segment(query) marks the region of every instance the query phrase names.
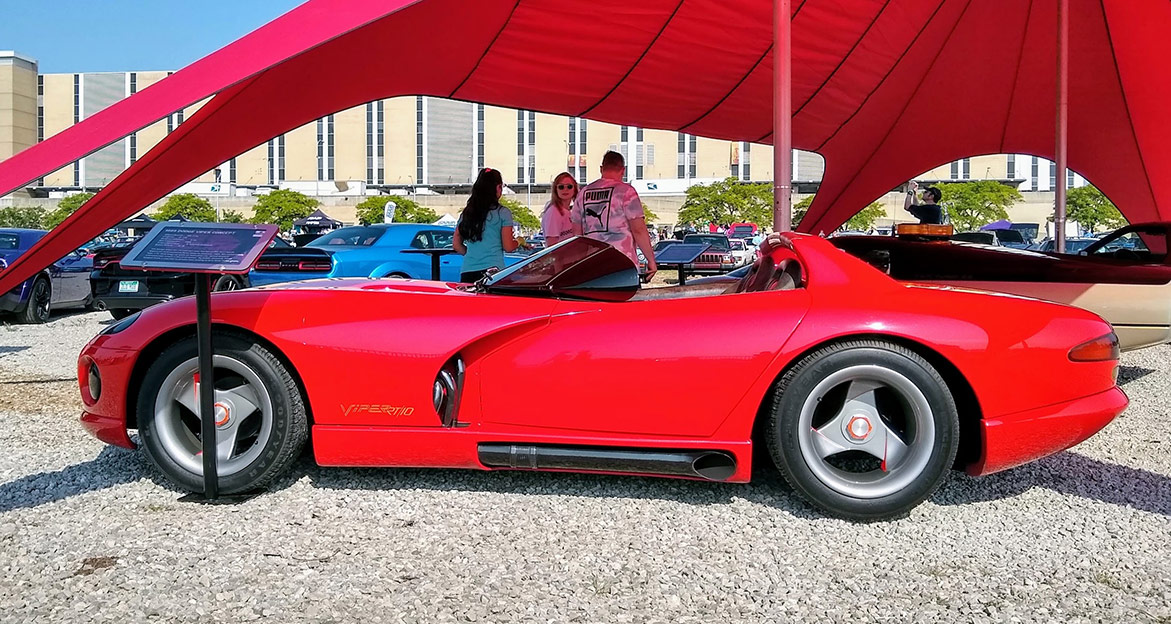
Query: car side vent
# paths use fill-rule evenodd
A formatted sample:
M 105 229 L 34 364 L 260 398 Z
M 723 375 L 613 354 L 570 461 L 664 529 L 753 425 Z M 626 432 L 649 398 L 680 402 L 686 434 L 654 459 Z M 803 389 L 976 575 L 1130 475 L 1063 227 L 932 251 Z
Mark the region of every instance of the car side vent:
M 470 423 L 462 423 L 458 421 L 458 413 L 465 377 L 465 366 L 461 357 L 456 355 L 441 368 L 434 382 L 433 389 L 433 403 L 441 424 L 445 427 L 465 427 Z

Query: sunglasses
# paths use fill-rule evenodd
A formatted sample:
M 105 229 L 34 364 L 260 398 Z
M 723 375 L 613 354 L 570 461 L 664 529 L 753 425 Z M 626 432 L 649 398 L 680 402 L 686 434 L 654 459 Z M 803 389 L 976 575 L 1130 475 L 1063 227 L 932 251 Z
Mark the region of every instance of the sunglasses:
M 555 187 L 559 190 L 568 189 L 574 189 L 577 187 L 573 184 L 559 184 Z

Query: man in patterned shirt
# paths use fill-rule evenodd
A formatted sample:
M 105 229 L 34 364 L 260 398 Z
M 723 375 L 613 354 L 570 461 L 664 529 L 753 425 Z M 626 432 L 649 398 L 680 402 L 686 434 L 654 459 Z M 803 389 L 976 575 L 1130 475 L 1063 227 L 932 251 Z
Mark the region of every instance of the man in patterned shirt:
M 647 262 L 647 280 L 657 271 L 641 200 L 633 187 L 623 181 L 625 169 L 624 157 L 619 153 L 609 150 L 603 157 L 601 165 L 601 178 L 581 189 L 569 214 L 575 233 L 612 245 L 629 257 L 637 268 L 639 264 L 636 248 L 641 250 Z

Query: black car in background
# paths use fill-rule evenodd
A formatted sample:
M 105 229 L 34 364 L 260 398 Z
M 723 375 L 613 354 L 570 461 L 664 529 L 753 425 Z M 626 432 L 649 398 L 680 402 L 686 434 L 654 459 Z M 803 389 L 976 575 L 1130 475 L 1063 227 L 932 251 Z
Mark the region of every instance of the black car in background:
M 108 310 L 115 319 L 120 319 L 147 307 L 169 300 L 195 294 L 195 276 L 189 273 L 148 271 L 123 268 L 119 262 L 134 245 L 126 244 L 97 251 L 94 256 L 90 284 L 94 306 L 100 310 Z M 236 290 L 247 286 L 247 275 L 216 275 L 212 285 L 214 291 Z M 283 239 L 275 238 L 270 247 L 291 247 Z

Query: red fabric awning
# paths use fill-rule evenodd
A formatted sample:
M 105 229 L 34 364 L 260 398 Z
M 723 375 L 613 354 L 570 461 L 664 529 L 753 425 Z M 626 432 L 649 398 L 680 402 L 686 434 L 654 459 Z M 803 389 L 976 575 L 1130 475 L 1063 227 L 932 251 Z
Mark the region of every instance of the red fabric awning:
M 310 0 L 288 14 L 165 79 L 0 164 L 0 196 L 208 96 L 214 98 L 0 276 L 0 293 L 196 176 L 273 137 L 321 117 L 369 101 L 401 95 L 438 96 L 732 140 L 771 142 L 772 63 L 771 0 L 594 0 L 586 3 L 563 0 Z M 886 191 L 922 172 L 960 157 L 996 153 L 1023 153 L 1054 157 L 1056 0 L 793 0 L 793 145 L 822 154 L 827 162 L 821 189 L 800 230 L 830 231 Z M 1069 164 L 1113 199 L 1130 221 L 1171 219 L 1171 138 L 1159 110 L 1171 94 L 1171 81 L 1162 65 L 1171 55 L 1171 3 L 1128 0 L 1071 0 Z

